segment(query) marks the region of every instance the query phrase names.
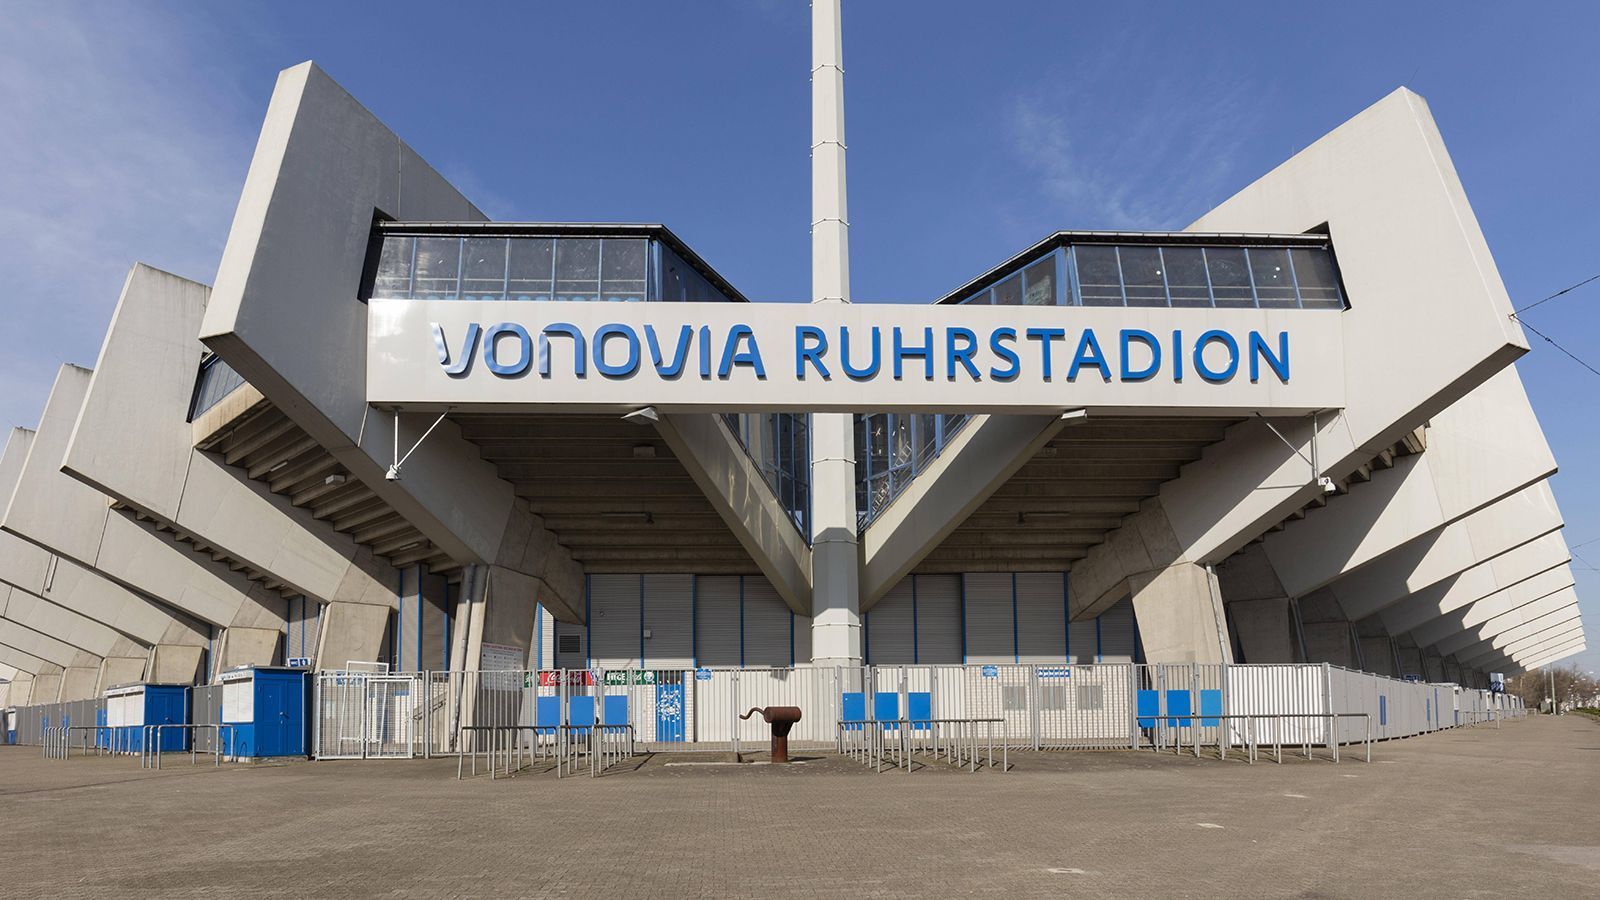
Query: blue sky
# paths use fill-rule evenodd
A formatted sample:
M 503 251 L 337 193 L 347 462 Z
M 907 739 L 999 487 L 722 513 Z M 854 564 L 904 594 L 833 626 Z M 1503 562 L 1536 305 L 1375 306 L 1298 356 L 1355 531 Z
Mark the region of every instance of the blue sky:
M 59 362 L 91 364 L 128 265 L 140 261 L 211 282 L 277 69 L 313 58 L 493 216 L 507 219 L 664 221 L 753 299 L 792 300 L 808 296 L 809 11 L 802 0 L 708 0 L 704 2 L 91 4 L 11 2 L 0 35 L 0 247 L 10 289 L 0 326 L 8 338 L 0 364 L 0 413 L 8 424 L 33 425 Z M 1427 97 L 1513 299 L 1525 304 L 1600 272 L 1600 56 L 1592 48 L 1600 4 L 1454 4 L 1264 4 L 845 1 L 853 292 L 859 300 L 931 300 L 1057 228 L 1178 228 L 1402 83 Z M 1599 379 L 1538 339 L 1519 367 L 1562 468 L 1555 487 L 1579 554 L 1600 563 Z M 1530 313 L 1527 321 L 1600 368 L 1600 281 Z M 1589 625 L 1600 625 L 1600 579 L 1586 562 L 1574 560 Z M 1600 646 L 1580 661 L 1600 671 Z

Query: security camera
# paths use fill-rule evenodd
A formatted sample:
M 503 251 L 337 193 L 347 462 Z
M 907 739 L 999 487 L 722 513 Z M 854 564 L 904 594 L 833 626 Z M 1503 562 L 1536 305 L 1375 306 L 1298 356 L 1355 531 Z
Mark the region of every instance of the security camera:
M 1337 486 L 1333 480 L 1325 475 L 1318 478 L 1318 484 L 1324 494 L 1332 494 L 1337 492 Z

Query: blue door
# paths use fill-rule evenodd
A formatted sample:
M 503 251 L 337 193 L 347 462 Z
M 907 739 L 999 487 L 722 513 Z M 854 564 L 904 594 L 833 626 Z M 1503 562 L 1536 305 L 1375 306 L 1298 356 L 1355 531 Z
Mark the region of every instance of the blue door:
M 657 684 L 656 689 L 656 708 L 657 712 L 656 741 L 681 742 L 685 740 L 684 702 L 684 690 L 682 684 Z

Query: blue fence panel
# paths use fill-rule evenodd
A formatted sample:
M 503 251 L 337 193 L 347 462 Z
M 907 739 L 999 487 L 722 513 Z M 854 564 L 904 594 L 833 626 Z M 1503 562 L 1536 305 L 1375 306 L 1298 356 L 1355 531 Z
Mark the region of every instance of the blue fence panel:
M 1137 696 L 1138 727 L 1143 728 L 1154 728 L 1160 705 L 1159 690 L 1138 690 Z
M 1221 721 L 1220 717 L 1223 713 L 1222 690 L 1209 689 L 1200 691 L 1201 726 L 1214 727 L 1220 725 Z

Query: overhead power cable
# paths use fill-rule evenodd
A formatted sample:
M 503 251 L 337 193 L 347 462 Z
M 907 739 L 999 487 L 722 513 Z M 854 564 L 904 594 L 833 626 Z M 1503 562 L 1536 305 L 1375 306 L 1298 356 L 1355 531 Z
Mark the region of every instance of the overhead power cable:
M 1597 274 L 1546 297 L 1538 301 L 1518 309 L 1513 312 L 1513 318 L 1521 313 L 1536 307 L 1559 297 L 1590 283 L 1600 279 L 1600 274 Z
M 1600 377 L 1600 370 L 1577 356 L 1550 337 L 1532 326 L 1524 320 L 1514 314 L 1512 316 L 1524 327 L 1538 336 L 1592 373 Z

